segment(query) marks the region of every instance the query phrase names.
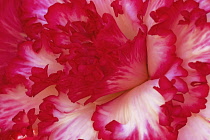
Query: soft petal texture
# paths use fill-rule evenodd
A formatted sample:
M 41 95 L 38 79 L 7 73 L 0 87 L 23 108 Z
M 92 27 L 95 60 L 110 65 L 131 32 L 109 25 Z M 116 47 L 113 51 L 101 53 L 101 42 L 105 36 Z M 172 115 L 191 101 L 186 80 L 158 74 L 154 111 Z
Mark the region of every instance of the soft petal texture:
M 209 120 L 206 120 L 202 117 L 198 115 L 194 115 L 188 119 L 188 122 L 185 127 L 184 127 L 180 130 L 178 140 L 208 140 L 210 137 L 210 125 Z
M 167 30 L 156 28 L 152 28 L 149 33 L 152 36 L 148 36 L 147 39 L 148 39 L 147 44 L 147 48 L 148 54 L 147 52 L 148 58 L 148 68 L 151 79 L 155 79 L 160 77 L 166 73 L 176 59 L 175 50 L 176 50 L 175 45 L 174 45 L 176 41 L 176 37 L 173 32 L 169 31 L 171 30 Z
M 22 20 L 33 20 L 33 19 L 35 20 L 34 23 L 38 23 L 39 22 L 43 24 L 46 24 L 46 20 L 45 20 L 44 16 L 47 12 L 49 7 L 56 3 L 64 3 L 64 1 L 62 0 L 44 0 L 40 1 L 32 0 L 21 0 L 21 4 L 22 16 Z
M 206 97 L 207 100 L 206 107 L 203 111 L 202 109 L 201 112 L 199 114 L 203 117 L 209 121 L 210 121 L 210 93 L 209 92 L 207 99 Z M 210 87 L 210 75 L 207 76 L 208 84 Z
M 37 114 L 39 109 L 39 105 L 42 101 L 42 99 L 46 97 L 50 94 L 52 95 L 52 94 L 56 95 L 57 94 L 56 92 L 52 92 L 54 87 L 50 87 L 41 92 L 40 95 L 37 96 L 33 98 L 26 96 L 26 91 L 27 91 L 24 86 L 25 85 L 18 85 L 14 86 L 6 86 L 8 87 L 3 90 L 5 92 L 0 94 L 0 127 L 2 131 L 5 131 L 11 129 L 14 124 L 14 122 L 12 122 L 13 117 L 14 117 L 21 111 L 25 110 L 25 112 L 28 112 L 30 109 L 35 108 L 36 110 L 36 114 Z
M 87 10 L 88 8 L 86 2 L 83 0 L 77 0 L 79 1 L 74 1 L 70 3 L 66 3 L 62 4 L 58 3 L 54 5 L 49 8 L 47 14 L 45 16 L 46 19 L 48 24 L 47 25 L 48 28 L 53 28 L 55 29 L 60 27 L 58 26 L 66 26 L 67 23 L 75 21 L 86 21 L 88 15 L 87 14 L 85 11 L 85 9 Z
M 7 1 L 3 0 L 0 0 L 0 49 L 0 58 L 1 56 L 0 63 L 0 78 L 2 78 L 2 76 L 5 70 L 5 68 L 12 59 L 16 56 L 17 50 L 17 44 L 25 40 L 26 35 L 24 34 L 22 29 L 20 20 L 18 15 L 20 2 L 19 1 L 11 0 Z
M 208 12 L 210 12 L 210 8 L 209 4 L 210 6 L 210 1 L 208 0 L 194 0 L 199 3 L 199 7 L 202 9 L 203 9 Z
M 85 103 L 92 102 L 102 96 L 118 92 L 129 89 L 144 82 L 147 78 L 146 55 L 145 33 L 139 31 L 137 36 L 132 40 L 128 40 L 120 30 L 112 16 L 108 14 L 104 14 L 101 18 L 98 14 L 92 1 L 88 4 L 83 0 L 80 1 L 64 4 L 56 4 L 52 6 L 46 16 L 48 23 L 46 26 L 52 34 L 52 40 L 56 42 L 55 37 L 59 36 L 61 40 L 66 40 L 71 39 L 65 44 L 56 44 L 55 48 L 59 50 L 60 56 L 58 62 L 69 68 L 69 72 L 63 74 L 58 82 L 57 89 L 68 94 L 69 98 L 74 102 L 86 97 L 90 96 L 90 99 Z M 58 21 L 55 17 L 62 18 Z
M 41 50 L 39 50 L 39 52 L 34 51 L 33 46 L 35 43 L 31 41 L 27 41 L 19 45 L 18 51 L 18 55 L 11 63 L 7 69 L 7 77 L 8 81 L 14 81 L 14 77 L 22 75 L 20 76 L 24 77 L 27 80 L 25 84 L 27 84 L 27 88 L 31 88 L 31 86 L 33 83 L 29 78 L 29 77 L 34 75 L 33 74 L 32 68 L 36 67 L 41 68 L 45 68 L 47 65 L 48 67 L 47 71 L 47 76 L 49 74 L 55 73 L 60 70 L 63 69 L 63 66 L 58 63 L 57 64 L 56 58 L 59 56 L 51 52 L 49 47 L 48 47 L 46 42 L 41 42 L 42 46 Z M 28 94 L 30 96 L 32 96 L 32 92 L 31 94 L 29 89 Z
M 99 106 L 98 105 L 96 111 L 93 115 L 92 119 L 94 122 L 94 126 L 93 124 L 95 130 L 99 131 L 99 137 L 106 140 L 115 139 L 121 140 L 128 139 L 128 140 L 137 139 L 148 140 L 146 139 L 163 140 L 170 139 L 174 140 L 176 137 L 176 133 L 172 134 L 173 133 L 168 132 L 167 128 L 164 127 L 159 124 L 159 118 L 158 116 L 161 112 L 160 106 L 165 103 L 164 98 L 153 88 L 157 83 L 157 79 L 152 81 L 148 81 L 141 85 L 125 93 L 112 101 Z
M 41 138 L 45 138 L 61 140 L 74 140 L 78 139 L 93 140 L 97 140 L 97 133 L 92 127 L 93 122 L 91 120 L 92 113 L 94 112 L 95 108 L 95 104 L 89 104 L 85 106 L 81 104 L 77 103 L 73 103 L 69 100 L 67 95 L 66 95 L 62 93 L 58 95 L 60 96 L 51 96 L 47 97 L 41 105 L 40 107 L 41 111 L 39 114 L 39 119 L 43 122 L 39 123 L 39 134 Z M 51 121 L 53 117 L 58 119 L 52 122 Z M 52 117 L 47 117 L 47 116 L 51 116 Z
M 209 56 L 210 43 L 209 39 L 210 27 L 209 23 L 206 22 L 206 12 L 203 10 L 198 8 L 199 4 L 191 0 L 187 0 L 186 2 L 179 0 L 173 4 L 170 8 L 161 8 L 156 11 L 157 12 L 152 12 L 151 15 L 155 21 L 159 23 L 153 26 L 152 29 L 156 29 L 157 28 L 160 30 L 166 29 L 174 31 L 172 32 L 177 36 L 177 40 L 175 44 L 176 46 L 176 55 L 184 60 L 184 67 L 187 67 L 188 63 L 191 62 L 199 61 L 204 62 L 209 62 L 210 57 Z
M 163 114 L 161 114 L 161 125 L 166 126 L 167 126 L 173 130 L 178 130 L 184 126 L 186 126 L 185 125 L 187 121 L 186 119 L 192 115 L 192 113 L 196 113 L 200 112 L 201 109 L 205 109 L 206 99 L 208 95 L 209 90 L 209 86 L 207 84 L 206 77 L 207 76 L 201 73 L 200 73 L 196 66 L 190 66 L 192 67 L 190 71 L 191 72 L 186 71 L 182 66 L 182 62 L 181 59 L 177 59 L 173 65 L 171 67 L 164 77 L 161 77 L 159 81 L 159 87 L 155 87 L 155 88 L 164 98 L 166 102 L 165 104 L 161 106 L 162 111 L 163 109 Z M 210 71 L 208 68 L 207 71 Z
M 105 13 L 108 13 L 112 15 L 115 19 L 117 24 L 121 30 L 127 38 L 132 39 L 137 35 L 138 31 L 141 26 L 140 21 L 138 18 L 138 8 L 143 7 L 141 8 L 145 10 L 146 6 L 147 5 L 143 5 L 143 3 L 141 0 L 139 1 L 136 0 L 132 1 L 127 1 L 123 0 L 121 1 L 115 0 L 117 1 L 112 0 L 104 0 L 100 1 L 96 0 L 86 0 L 89 1 L 93 1 L 96 6 L 96 8 L 98 12 L 101 16 Z M 121 9 L 123 14 L 117 14 L 117 16 L 115 16 L 115 7 L 113 6 L 113 2 L 117 2 L 118 1 L 119 2 L 119 6 L 121 6 Z
M 119 27 L 124 34 L 127 38 L 132 39 L 137 35 L 138 31 L 139 28 L 145 30 L 146 30 L 145 26 L 143 24 L 143 20 L 149 28 L 153 25 L 154 22 L 152 20 L 149 15 L 151 11 L 157 10 L 158 8 L 166 6 L 167 7 L 171 6 L 172 0 L 157 0 L 159 1 L 153 0 L 100 0 L 102 1 L 96 0 L 87 0 L 89 3 L 89 1 L 93 1 L 95 4 L 98 11 L 100 15 L 103 15 L 104 13 L 108 13 L 112 15 L 115 19 Z M 115 7 L 113 6 L 113 2 L 118 3 L 119 3 L 119 8 L 121 5 L 122 14 L 118 14 L 118 16 L 115 16 Z
M 21 0 L 17 2 L 13 0 L 6 1 L 0 0 L 0 45 L 1 49 L 0 54 L 1 60 L 0 79 L 6 65 L 10 64 L 6 69 L 6 74 L 0 83 L 0 139 L 62 139 L 85 139 L 94 140 L 98 139 L 113 140 L 176 140 L 178 135 L 178 140 L 198 140 L 209 140 L 209 119 L 210 115 L 209 108 L 209 101 L 210 47 L 209 0 L 157 0 L 45 0 L 41 1 L 29 0 Z
M 147 78 L 146 60 L 144 52 L 145 52 L 144 39 L 144 34 L 140 33 L 132 42 L 128 42 L 123 45 L 125 46 L 115 46 L 119 44 L 112 44 L 109 40 L 109 38 L 100 37 L 100 42 L 95 42 L 99 44 L 97 44 L 96 53 L 101 57 L 100 60 L 95 59 L 95 62 L 91 62 L 94 56 L 87 57 L 86 52 L 79 57 L 78 61 L 75 67 L 75 60 L 69 61 L 72 67 L 71 74 L 67 78 L 64 74 L 64 77 L 60 79 L 62 80 L 59 85 L 62 89 L 69 88 L 69 97 L 72 101 L 76 101 L 79 99 L 89 96 L 92 97 L 88 100 L 91 102 L 100 97 L 105 95 L 110 94 L 128 89 L 133 87 L 145 81 Z M 110 46 L 116 47 L 116 49 L 111 48 L 106 48 L 108 50 L 105 50 L 106 44 L 109 45 L 109 42 Z M 82 81 L 77 81 L 79 77 Z M 90 62 L 86 61 L 90 58 Z M 84 74 L 83 78 L 81 74 Z M 77 86 L 74 85 L 77 83 Z M 140 77 L 142 78 L 135 78 Z
M 148 0 L 148 5 L 145 16 L 144 15 L 143 20 L 144 22 L 147 26 L 149 30 L 155 23 L 150 16 L 150 14 L 151 12 L 156 10 L 162 7 L 170 7 L 172 5 L 173 1 L 174 0 Z
M 208 102 L 206 104 L 206 108 L 199 113 L 197 114 L 193 114 L 192 117 L 189 118 L 187 123 L 180 131 L 179 135 L 178 140 L 182 140 L 184 139 L 189 140 L 187 139 L 194 140 L 198 140 L 196 139 L 203 140 L 208 140 L 210 137 L 210 93 L 207 98 Z M 208 82 L 210 82 L 210 78 L 208 75 Z
M 149 70 L 151 77 L 156 77 L 162 75 L 160 74 L 165 74 L 166 71 L 170 66 L 173 62 L 174 54 L 175 51 L 177 56 L 184 60 L 183 62 L 184 68 L 189 69 L 188 64 L 190 62 L 194 62 L 198 61 L 205 62 L 209 62 L 209 52 L 210 47 L 209 36 L 209 23 L 206 23 L 206 12 L 198 8 L 198 3 L 191 0 L 187 0 L 186 2 L 179 0 L 174 3 L 170 8 L 164 7 L 157 10 L 158 11 L 150 13 L 151 17 L 159 24 L 153 25 L 148 33 L 152 36 L 148 36 L 148 64 Z M 164 50 L 168 52 L 163 55 L 158 55 L 159 50 L 156 52 L 152 47 L 153 45 L 160 47 L 156 47 L 161 49 L 165 44 Z M 172 43 L 170 38 L 164 38 L 164 35 L 170 34 L 174 35 Z M 165 48 L 170 48 L 171 51 L 169 51 Z M 160 60 L 165 56 L 166 59 Z M 158 63 L 154 63 L 154 59 Z M 160 67 L 164 64 L 164 68 Z M 149 42 L 155 42 L 152 44 Z M 157 73 L 160 75 L 155 75 Z M 172 48 L 175 47 L 177 48 Z

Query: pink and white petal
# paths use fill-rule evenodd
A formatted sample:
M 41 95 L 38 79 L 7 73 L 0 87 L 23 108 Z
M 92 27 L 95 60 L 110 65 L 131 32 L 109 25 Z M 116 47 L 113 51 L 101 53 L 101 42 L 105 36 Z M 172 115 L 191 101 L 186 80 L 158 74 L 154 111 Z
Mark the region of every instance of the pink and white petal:
M 149 74 L 152 79 L 155 79 L 160 77 L 166 73 L 172 65 L 176 59 L 175 51 L 176 51 L 175 47 L 176 37 L 172 31 L 168 30 L 166 30 L 157 26 L 153 26 L 149 32 L 149 34 L 151 35 L 147 36 L 147 46 L 148 64 L 148 68 Z
M 152 87 L 158 84 L 156 79 L 152 81 L 148 81 L 137 87 L 131 90 L 126 92 L 117 98 L 109 102 L 99 106 L 97 106 L 96 110 L 93 115 L 92 119 L 94 122 L 93 126 L 95 130 L 99 131 L 99 137 L 105 140 L 114 139 L 122 140 L 127 139 L 132 140 L 130 139 L 135 139 L 148 140 L 146 139 L 164 140 L 168 139 L 175 140 L 176 138 L 176 133 L 171 133 L 164 127 L 159 124 L 159 115 L 161 112 L 160 106 L 164 104 L 165 102 L 164 98 Z
M 182 59 L 184 60 L 182 65 L 187 71 L 189 68 L 187 63 L 199 61 L 204 62 L 209 62 L 209 47 L 209 39 L 209 32 L 210 27 L 209 23 L 206 22 L 206 13 L 205 11 L 198 8 L 199 4 L 194 1 L 188 0 L 184 2 L 182 1 L 178 1 L 173 4 L 170 8 L 166 8 L 164 7 L 159 9 L 155 12 L 150 13 L 152 17 L 158 24 L 152 26 L 149 33 L 153 35 L 153 32 L 157 32 L 162 29 L 169 30 L 171 30 L 176 37 L 176 42 L 174 42 L 174 45 L 176 45 L 176 55 Z M 151 52 L 149 51 L 153 49 L 149 49 L 148 53 L 150 53 Z
M 160 8 L 165 7 L 170 7 L 174 1 L 172 0 L 148 0 L 148 6 L 146 10 L 146 13 L 143 19 L 144 22 L 147 26 L 149 30 L 155 23 L 151 17 L 150 16 L 151 12 L 154 11 L 155 11 Z
M 89 104 L 85 106 L 78 103 L 73 103 L 69 100 L 67 95 L 62 93 L 61 93 L 57 96 L 50 96 L 46 98 L 40 107 L 41 110 L 39 114 L 39 118 L 41 121 L 39 124 L 39 133 L 40 137 L 44 138 L 61 140 L 65 139 L 74 140 L 78 139 L 93 140 L 97 140 L 97 132 L 93 129 L 92 125 L 93 123 L 91 120 L 92 113 L 94 112 L 95 108 L 95 104 Z M 57 121 L 53 121 L 52 123 L 48 123 L 48 125 L 46 125 L 46 123 L 51 121 L 50 117 L 51 118 L 57 118 Z M 52 116 L 47 118 L 46 119 L 45 115 Z M 50 108 L 49 110 L 49 106 L 53 106 Z
M 151 29 L 155 28 L 162 28 L 170 30 L 172 30 L 175 35 L 177 38 L 177 40 L 175 44 L 176 46 L 176 52 L 177 56 L 184 60 L 183 63 L 183 67 L 185 68 L 187 67 L 189 62 L 194 62 L 198 61 L 205 62 L 209 62 L 209 47 L 210 43 L 209 39 L 210 29 L 210 25 L 206 20 L 206 16 L 207 12 L 201 9 L 199 9 L 199 5 L 196 1 L 189 0 L 183 1 L 179 0 L 175 2 L 174 2 L 172 6 L 168 8 L 161 8 L 156 11 L 151 13 L 151 17 L 159 24 L 153 26 Z
M 20 75 L 24 76 L 28 81 L 30 79 L 28 78 L 32 75 L 31 70 L 34 67 L 45 68 L 47 64 L 48 66 L 48 74 L 56 73 L 59 70 L 63 70 L 63 66 L 59 64 L 56 60 L 56 58 L 59 56 L 55 54 L 51 52 L 51 51 L 46 44 L 47 43 L 42 43 L 42 47 L 40 51 L 39 52 L 35 52 L 33 49 L 33 47 L 34 43 L 32 41 L 28 41 L 21 44 L 18 49 L 18 57 L 15 58 L 13 62 L 9 65 L 8 72 L 8 79 L 12 78 L 16 75 Z
M 86 21 L 88 16 L 85 10 L 87 10 L 88 6 L 88 5 L 85 0 L 79 0 L 77 1 L 73 1 L 70 3 L 63 3 L 65 4 L 57 3 L 55 4 L 50 7 L 49 8 L 47 13 L 45 16 L 45 18 L 48 24 L 45 26 L 52 29 L 58 29 L 59 26 L 66 26 L 67 23 L 70 23 L 76 21 Z M 92 8 L 91 10 L 95 11 L 95 8 L 90 6 Z
M 25 110 L 27 113 L 30 109 L 35 108 L 36 112 L 35 114 L 38 114 L 39 109 L 39 105 L 41 104 L 43 98 L 47 97 L 50 93 L 52 95 L 56 95 L 58 94 L 56 90 L 55 91 L 55 86 L 51 86 L 42 91 L 40 94 L 35 97 L 28 97 L 26 94 L 27 89 L 26 89 L 24 85 L 18 85 L 14 86 L 7 86 L 7 88 L 3 89 L 3 93 L 0 94 L 0 127 L 1 131 L 6 131 L 11 129 L 14 124 L 14 122 L 12 122 L 13 117 L 15 117 L 19 112 Z
M 104 13 L 108 13 L 112 15 L 120 29 L 123 33 L 128 39 L 133 39 L 137 34 L 140 27 L 141 27 L 140 22 L 138 18 L 138 8 L 141 7 L 142 7 L 143 10 L 143 2 L 135 0 L 134 1 L 128 0 L 130 1 L 121 0 L 123 1 L 113 0 L 104 0 L 100 1 L 96 0 L 87 0 L 88 2 L 93 1 L 100 16 L 102 16 Z M 122 11 L 122 14 L 117 14 L 117 16 L 116 17 L 115 10 L 116 6 L 113 6 L 113 2 L 118 2 L 119 5 L 115 5 L 122 8 L 119 9 Z
M 179 130 L 179 133 L 178 140 L 188 139 L 193 140 L 198 140 L 196 139 L 203 140 L 208 140 L 210 137 L 210 93 L 207 98 L 206 108 L 200 111 L 201 112 L 197 114 L 193 114 L 188 120 L 187 124 L 183 128 Z M 210 81 L 210 77 L 208 75 L 207 79 L 209 83 Z M 191 133 L 192 132 L 194 133 Z
M 26 35 L 23 32 L 22 27 L 18 14 L 20 2 L 18 1 L 13 0 L 7 1 L 1 0 L 0 3 L 0 49 L 0 77 L 2 76 L 5 70 L 5 68 L 12 59 L 16 56 L 17 52 L 17 44 L 25 40 Z
M 45 20 L 44 15 L 48 12 L 48 8 L 54 4 L 57 3 L 64 3 L 64 0 L 44 0 L 40 1 L 32 0 L 21 0 L 21 8 L 22 12 L 21 19 L 26 21 L 29 20 L 33 20 L 34 18 L 34 23 L 38 23 L 38 22 L 42 24 L 46 24 L 46 18 Z
M 210 91 L 208 95 L 206 98 L 207 99 L 206 108 L 202 110 L 201 111 L 199 114 L 200 115 L 204 118 L 208 120 L 210 123 Z M 207 76 L 208 85 L 210 86 L 210 75 Z
M 189 118 L 188 117 L 188 121 L 186 125 L 187 126 L 185 126 L 181 129 L 179 131 L 178 140 L 199 140 L 197 139 L 202 140 L 208 140 L 210 137 L 210 122 L 201 117 L 202 116 L 196 115 L 195 114 L 193 115 Z
M 179 114 L 183 117 L 184 116 L 190 116 L 192 112 L 193 113 L 198 113 L 200 110 L 205 108 L 206 99 L 204 99 L 208 96 L 209 88 L 207 84 L 206 77 L 205 73 L 201 71 L 202 72 L 198 71 L 202 68 L 200 63 L 194 63 L 196 64 L 191 63 L 190 65 L 192 68 L 187 71 L 182 66 L 182 61 L 181 59 L 177 59 L 177 60 L 170 69 L 165 75 L 167 77 L 166 82 L 169 78 L 171 85 L 168 87 L 170 88 L 166 88 L 165 89 L 166 85 L 161 86 L 161 79 L 165 79 L 164 78 L 160 78 L 159 83 L 160 88 L 156 88 L 161 94 L 163 93 L 167 93 L 166 95 L 170 93 L 171 89 L 173 94 L 171 94 L 170 99 L 172 99 L 172 106 L 179 106 L 184 110 Z M 206 71 L 210 71 L 209 69 L 206 69 Z M 172 90 L 174 88 L 177 90 Z M 171 109 L 170 112 L 172 111 L 173 112 Z
M 194 0 L 199 3 L 199 8 L 203 9 L 208 12 L 210 12 L 210 8 L 209 4 L 210 6 L 210 1 L 208 0 Z
M 177 55 L 183 59 L 184 61 L 183 65 L 185 66 L 186 68 L 189 62 L 194 62 L 198 61 L 203 62 L 210 62 L 210 25 L 208 24 L 207 24 L 202 28 L 197 27 L 194 25 L 188 26 L 184 26 L 182 27 L 182 31 L 177 34 L 178 37 L 176 45 L 177 45 L 177 52 L 176 50 Z

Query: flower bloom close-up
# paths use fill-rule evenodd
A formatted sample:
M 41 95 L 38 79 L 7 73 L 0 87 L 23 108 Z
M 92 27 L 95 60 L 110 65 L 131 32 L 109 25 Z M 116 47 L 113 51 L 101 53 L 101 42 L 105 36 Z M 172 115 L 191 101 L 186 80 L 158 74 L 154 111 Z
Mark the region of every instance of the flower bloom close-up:
M 0 140 L 210 140 L 210 28 L 210 0 L 0 0 Z

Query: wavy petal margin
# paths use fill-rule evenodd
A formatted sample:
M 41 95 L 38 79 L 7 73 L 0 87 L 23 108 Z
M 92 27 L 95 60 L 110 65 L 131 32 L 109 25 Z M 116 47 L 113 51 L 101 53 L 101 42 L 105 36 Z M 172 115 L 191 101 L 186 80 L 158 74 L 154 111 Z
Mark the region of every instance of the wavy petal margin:
M 50 96 L 43 100 L 45 101 L 40 105 L 40 110 L 41 110 L 38 117 L 41 121 L 39 124 L 39 136 L 44 139 L 44 138 L 61 140 L 66 139 L 70 140 L 70 139 L 74 140 L 78 139 L 93 140 L 97 140 L 97 133 L 92 127 L 93 122 L 91 120 L 92 113 L 93 113 L 95 109 L 95 105 L 93 104 L 89 104 L 85 106 L 78 103 L 73 103 L 69 100 L 67 95 L 60 92 L 59 96 Z
M 54 92 L 55 87 L 51 86 L 42 91 L 40 94 L 35 97 L 28 97 L 26 94 L 27 89 L 26 89 L 24 85 L 18 85 L 14 86 L 8 85 L 7 86 L 0 95 L 0 128 L 2 133 L 5 133 L 9 131 L 15 131 L 19 130 L 17 129 L 16 128 L 23 124 L 15 121 L 14 122 L 14 117 L 19 113 L 23 115 L 24 114 L 33 108 L 35 109 L 35 114 L 38 114 L 39 110 L 39 106 L 44 98 L 45 98 L 50 95 L 55 95 L 59 94 L 56 92 L 58 91 Z M 35 132 L 37 135 L 37 126 L 33 126 Z M 14 123 L 20 123 L 15 125 L 17 125 L 18 126 L 13 126 L 16 124 Z M 13 130 L 13 127 L 15 127 L 15 130 Z M 32 118 L 28 117 L 30 118 L 28 119 L 34 119 Z M 25 125 L 22 126 L 25 127 Z M 24 133 L 23 136 L 25 135 Z
M 122 95 L 115 99 L 109 102 L 99 106 L 97 106 L 96 110 L 93 115 L 92 119 L 94 122 L 93 126 L 95 130 L 99 131 L 99 137 L 105 140 L 114 139 L 122 140 L 127 139 L 132 140 L 130 139 L 135 139 L 148 140 L 146 139 L 164 140 L 169 139 L 174 140 L 177 138 L 176 133 L 170 133 L 167 128 L 160 125 L 158 116 L 161 112 L 160 106 L 164 104 L 165 102 L 164 98 L 153 88 L 157 83 L 157 79 L 152 81 L 148 81 L 130 91 L 126 92 Z

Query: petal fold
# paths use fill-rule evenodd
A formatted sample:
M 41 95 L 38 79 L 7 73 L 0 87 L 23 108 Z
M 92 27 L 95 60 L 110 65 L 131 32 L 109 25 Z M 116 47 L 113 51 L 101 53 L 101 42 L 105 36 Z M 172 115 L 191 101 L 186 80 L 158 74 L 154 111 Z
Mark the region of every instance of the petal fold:
M 128 139 L 140 139 L 144 140 L 151 139 L 171 139 L 175 140 L 177 133 L 171 133 L 164 127 L 159 124 L 159 115 L 161 112 L 160 106 L 165 103 L 164 99 L 155 89 L 151 88 L 157 84 L 157 79 L 152 81 L 148 81 L 141 85 L 135 88 L 130 91 L 126 92 L 117 98 L 109 102 L 99 106 L 97 106 L 96 110 L 93 115 L 92 119 L 94 122 L 93 126 L 95 130 L 99 131 L 99 138 L 106 139 L 104 140 L 115 139 L 121 140 Z
M 66 95 L 62 93 L 58 95 L 60 96 L 51 96 L 47 97 L 41 105 L 40 108 L 41 110 L 39 114 L 39 118 L 41 121 L 39 124 L 39 134 L 41 138 L 56 139 L 60 139 L 58 140 L 65 139 L 75 139 L 96 140 L 97 138 L 97 133 L 92 127 L 93 122 L 91 121 L 91 117 L 93 112 L 95 109 L 95 105 L 93 104 L 89 104 L 85 106 L 78 103 L 73 103 L 69 100 L 67 95 Z

